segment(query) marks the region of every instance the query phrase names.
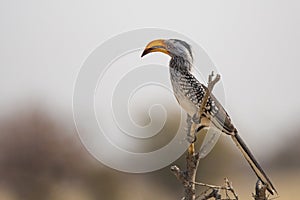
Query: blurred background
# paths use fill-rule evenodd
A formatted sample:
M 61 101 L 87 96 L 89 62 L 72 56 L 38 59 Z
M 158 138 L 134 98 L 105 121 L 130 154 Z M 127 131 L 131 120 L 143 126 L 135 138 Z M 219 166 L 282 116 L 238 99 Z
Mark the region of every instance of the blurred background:
M 299 133 L 300 129 L 300 96 L 297 88 L 300 83 L 298 76 L 300 71 L 299 64 L 300 4 L 296 1 L 285 1 L 273 0 L 244 2 L 236 1 L 201 1 L 197 2 L 153 1 L 144 2 L 88 1 L 4 1 L 0 2 L 0 76 L 1 80 L 0 117 L 0 199 L 10 200 L 27 199 L 31 200 L 40 199 L 74 200 L 85 199 L 182 199 L 182 187 L 167 167 L 158 171 L 145 174 L 129 174 L 110 169 L 97 161 L 85 150 L 77 135 L 72 115 L 72 98 L 73 86 L 82 63 L 97 46 L 114 35 L 137 28 L 156 27 L 177 31 L 191 38 L 204 48 L 221 73 L 226 95 L 226 107 L 236 125 L 278 190 L 281 199 L 291 199 L 298 195 L 300 180 L 300 137 Z M 250 199 L 256 181 L 256 177 L 229 138 L 222 136 L 216 147 L 200 164 L 197 178 L 200 182 L 221 185 L 225 176 L 229 178 L 241 199 Z M 184 156 L 174 163 L 184 167 Z

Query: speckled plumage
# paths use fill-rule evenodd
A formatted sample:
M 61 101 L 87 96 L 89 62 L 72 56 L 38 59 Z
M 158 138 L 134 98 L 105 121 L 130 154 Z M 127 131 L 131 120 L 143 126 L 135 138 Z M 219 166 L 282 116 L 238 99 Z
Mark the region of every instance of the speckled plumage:
M 198 112 L 201 106 L 204 95 L 205 95 L 206 87 L 197 80 L 190 72 L 191 62 L 181 57 L 173 57 L 170 61 L 170 75 L 171 81 L 173 88 L 174 94 L 176 98 L 179 103 L 188 114 L 192 117 Z M 213 124 L 223 132 L 228 133 L 234 132 L 235 128 L 234 128 L 228 115 L 225 110 L 212 94 L 208 99 L 206 104 L 204 113 L 208 118 L 212 119 Z

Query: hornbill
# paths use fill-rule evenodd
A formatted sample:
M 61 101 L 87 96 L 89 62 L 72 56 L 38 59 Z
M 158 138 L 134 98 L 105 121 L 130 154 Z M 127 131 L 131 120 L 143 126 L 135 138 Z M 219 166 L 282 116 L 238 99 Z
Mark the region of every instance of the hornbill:
M 168 40 L 159 39 L 151 42 L 147 45 L 142 54 L 142 57 L 151 52 L 161 52 L 170 56 L 169 68 L 171 81 L 175 97 L 180 105 L 193 120 L 199 111 L 206 90 L 206 86 L 199 82 L 193 75 L 191 71 L 193 60 L 193 53 L 190 45 L 184 41 L 176 39 L 166 39 Z M 240 136 L 237 130 L 233 124 L 228 114 L 213 94 L 211 94 L 208 99 L 202 116 L 199 116 L 201 121 L 199 121 L 201 129 L 203 128 L 208 129 L 212 128 L 231 136 L 231 137 L 257 176 L 266 186 L 268 191 L 272 194 L 277 193 L 277 192 L 270 180 L 254 157 L 250 150 Z M 199 128 L 196 132 L 200 132 Z

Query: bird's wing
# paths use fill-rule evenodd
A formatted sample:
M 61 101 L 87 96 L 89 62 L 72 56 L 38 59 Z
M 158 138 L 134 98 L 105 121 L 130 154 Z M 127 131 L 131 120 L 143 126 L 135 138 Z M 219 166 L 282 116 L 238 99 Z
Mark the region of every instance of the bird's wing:
M 235 128 L 233 125 L 229 116 L 221 104 L 213 94 L 210 94 L 210 96 L 206 105 L 205 112 L 206 117 L 210 119 L 213 123 L 219 130 L 228 134 L 234 132 Z M 180 81 L 184 83 L 185 84 L 179 84 L 180 90 L 185 91 L 186 91 L 184 95 L 190 101 L 192 105 L 196 105 L 199 109 L 201 106 L 205 93 L 206 90 L 207 92 L 207 87 L 198 81 L 194 75 L 188 72 L 187 73 L 181 72 L 180 77 Z M 185 109 L 188 113 L 189 109 L 185 108 Z
M 235 128 L 231 121 L 231 120 L 228 114 L 221 104 L 213 94 L 212 92 L 208 100 L 208 104 L 212 107 L 216 107 L 214 108 L 210 108 L 216 110 L 215 114 L 213 115 L 212 115 L 208 112 L 206 112 L 212 120 L 212 122 L 217 123 L 219 124 L 215 124 L 218 128 L 222 127 L 223 129 L 222 131 L 226 133 L 231 133 L 235 131 Z M 207 87 L 205 85 L 201 84 L 203 88 L 204 87 L 207 91 Z

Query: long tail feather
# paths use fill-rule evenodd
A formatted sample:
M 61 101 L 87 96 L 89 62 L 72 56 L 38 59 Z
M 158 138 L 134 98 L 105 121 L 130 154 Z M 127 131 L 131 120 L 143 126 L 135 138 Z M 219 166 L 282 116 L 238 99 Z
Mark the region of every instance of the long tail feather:
M 241 151 L 243 155 L 259 179 L 267 186 L 267 190 L 272 194 L 274 194 L 274 191 L 277 195 L 277 192 L 270 180 L 265 173 L 257 161 L 252 154 L 249 149 L 244 142 L 237 132 L 233 135 L 232 134 L 232 138 L 235 143 Z

